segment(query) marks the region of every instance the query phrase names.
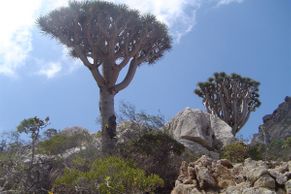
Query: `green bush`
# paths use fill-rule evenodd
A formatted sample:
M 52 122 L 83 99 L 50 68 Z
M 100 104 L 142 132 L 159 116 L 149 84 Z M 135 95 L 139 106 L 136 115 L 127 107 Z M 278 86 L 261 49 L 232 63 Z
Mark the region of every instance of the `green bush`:
M 150 193 L 158 187 L 163 186 L 164 182 L 159 176 L 153 174 L 146 176 L 145 172 L 141 169 L 137 168 L 130 162 L 120 158 L 111 156 L 106 158 L 100 159 L 95 160 L 88 171 L 82 171 L 75 169 L 66 169 L 63 175 L 56 180 L 54 188 L 56 192 L 65 191 L 70 191 L 72 194 L 74 189 L 74 193 L 80 192 L 84 192 L 106 194 L 124 193 L 131 194 L 146 192 Z
M 263 160 L 264 158 L 264 157 L 266 150 L 266 146 L 262 144 L 258 144 L 254 145 L 249 145 L 248 148 L 248 154 L 251 159 L 256 160 Z
M 255 160 L 270 160 L 283 161 L 287 161 L 291 159 L 291 137 L 288 137 L 284 139 L 277 139 L 273 140 L 268 144 L 262 144 L 250 145 L 248 150 L 249 154 L 250 157 Z
M 61 154 L 65 152 L 68 149 L 76 147 L 81 147 L 84 142 L 89 142 L 91 138 L 89 133 L 87 132 L 83 132 L 81 133 L 74 133 L 72 134 L 60 133 L 53 136 L 49 139 L 41 142 L 38 144 L 38 151 L 41 153 L 57 155 L 55 154 Z
M 282 148 L 287 149 L 289 149 L 287 148 L 291 149 L 291 136 L 289 137 L 288 137 L 284 140 Z
M 138 138 L 126 142 L 118 145 L 120 151 L 120 155 L 124 158 L 128 158 L 132 160 L 138 167 L 144 169 L 148 174 L 153 173 L 158 175 L 165 181 L 165 185 L 163 188 L 159 188 L 154 192 L 161 194 L 170 193 L 175 184 L 175 181 L 177 177 L 179 172 L 179 168 L 183 159 L 181 156 L 185 149 L 183 145 L 175 140 L 165 133 L 156 131 L 146 132 Z
M 238 141 L 224 147 L 221 154 L 221 158 L 224 158 L 236 163 L 239 162 L 243 162 L 248 156 L 248 150 L 247 145 L 242 142 Z

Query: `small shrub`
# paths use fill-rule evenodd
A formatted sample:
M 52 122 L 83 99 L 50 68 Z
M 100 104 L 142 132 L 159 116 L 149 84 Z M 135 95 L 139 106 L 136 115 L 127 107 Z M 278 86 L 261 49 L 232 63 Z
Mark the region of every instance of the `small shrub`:
M 256 160 L 263 160 L 265 155 L 266 150 L 266 146 L 262 144 L 257 144 L 255 145 L 249 145 L 248 148 L 248 154 L 251 159 Z
M 287 149 L 289 149 L 287 148 L 291 149 L 291 136 L 289 137 L 288 137 L 284 140 L 282 148 Z
M 65 169 L 64 174 L 55 181 L 55 191 L 60 192 L 60 190 L 65 191 L 63 190 L 69 191 L 72 193 L 76 193 L 81 191 L 84 192 L 106 194 L 125 193 L 130 194 L 134 194 L 144 192 L 150 193 L 158 187 L 163 186 L 164 182 L 159 176 L 153 174 L 146 176 L 145 172 L 141 169 L 137 168 L 130 162 L 120 158 L 116 157 L 105 157 L 107 158 L 99 159 L 95 160 L 88 171 L 82 171 L 75 169 Z
M 242 142 L 238 141 L 224 147 L 221 154 L 221 157 L 229 160 L 236 163 L 239 162 L 243 162 L 248 156 L 248 150 L 247 145 L 246 145 Z
M 96 134 L 95 138 L 96 137 L 97 138 L 101 138 L 102 136 L 102 132 L 101 131 L 97 131 Z
M 268 144 L 262 144 L 250 145 L 248 151 L 251 158 L 257 160 L 270 160 L 283 161 L 287 161 L 291 159 L 291 137 L 288 137 L 284 139 L 277 139 L 273 140 Z
M 39 152 L 47 154 L 53 154 L 51 155 L 61 154 L 65 152 L 66 150 L 71 148 L 78 147 L 82 146 L 82 143 L 87 142 L 89 142 L 91 138 L 89 133 L 85 131 L 81 133 L 74 133 L 70 134 L 64 133 L 59 133 L 53 136 L 49 139 L 41 142 L 38 144 L 38 148 Z
M 284 144 L 284 140 L 280 139 L 275 139 L 277 140 L 272 140 L 269 146 L 273 148 L 282 148 Z
M 128 158 L 132 160 L 138 167 L 143 169 L 149 174 L 153 173 L 159 175 L 165 182 L 165 187 L 159 188 L 154 192 L 161 194 L 170 193 L 175 184 L 175 179 L 177 178 L 182 160 L 181 154 L 184 153 L 185 148 L 182 144 L 178 142 L 165 133 L 156 131 L 146 132 L 137 139 L 132 140 L 125 143 L 123 143 L 118 146 L 120 150 L 120 155 L 124 158 Z

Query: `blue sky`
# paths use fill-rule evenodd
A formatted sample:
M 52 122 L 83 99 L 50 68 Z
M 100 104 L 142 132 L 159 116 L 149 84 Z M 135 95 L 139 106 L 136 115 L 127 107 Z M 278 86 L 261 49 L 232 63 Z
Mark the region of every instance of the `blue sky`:
M 150 113 L 162 113 L 168 120 L 186 107 L 204 109 L 200 99 L 192 93 L 198 81 L 204 81 L 215 72 L 222 71 L 229 73 L 236 73 L 253 78 L 261 83 L 260 90 L 262 105 L 256 112 L 252 113 L 250 119 L 240 133 L 245 137 L 249 137 L 258 130 L 258 125 L 262 123 L 262 117 L 270 113 L 283 101 L 284 97 L 291 94 L 291 1 L 286 0 L 152 0 L 138 1 L 134 0 L 117 0 L 113 2 L 124 3 L 143 12 L 151 12 L 168 25 L 175 41 L 172 50 L 153 66 L 143 65 L 139 68 L 131 85 L 116 96 L 116 109 L 120 101 L 126 101 L 135 105 L 137 109 L 146 111 Z M 10 11 L 15 3 L 20 1 L 12 0 L 1 5 L 0 10 L 0 22 L 9 27 L 1 29 L 0 36 L 0 131 L 13 130 L 22 119 L 34 116 L 44 117 L 49 116 L 51 120 L 51 127 L 59 129 L 72 126 L 81 126 L 95 132 L 100 128 L 96 121 L 98 114 L 99 92 L 97 86 L 89 72 L 79 61 L 71 59 L 66 53 L 66 49 L 56 41 L 47 37 L 40 32 L 35 25 L 35 20 L 39 15 L 47 13 L 55 8 L 66 4 L 68 0 L 26 0 L 15 13 Z

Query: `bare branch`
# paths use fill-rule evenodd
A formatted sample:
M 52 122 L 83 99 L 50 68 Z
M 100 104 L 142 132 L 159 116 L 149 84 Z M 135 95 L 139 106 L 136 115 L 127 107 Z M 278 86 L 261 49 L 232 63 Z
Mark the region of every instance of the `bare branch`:
M 90 63 L 88 59 L 77 46 L 75 50 L 77 54 L 85 66 L 89 69 L 92 74 L 98 85 L 98 86 L 103 87 L 105 82 L 103 77 L 100 73 L 98 67 L 97 65 L 97 67 Z
M 123 81 L 122 81 L 114 87 L 114 89 L 117 93 L 118 92 L 122 90 L 128 86 L 132 80 L 136 71 L 137 68 L 140 61 L 138 60 L 132 59 L 130 63 L 130 65 L 127 73 Z

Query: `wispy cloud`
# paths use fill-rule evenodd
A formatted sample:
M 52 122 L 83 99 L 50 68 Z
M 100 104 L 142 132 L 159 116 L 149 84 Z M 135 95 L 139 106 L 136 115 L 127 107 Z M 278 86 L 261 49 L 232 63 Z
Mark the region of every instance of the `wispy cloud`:
M 63 46 L 62 47 L 61 51 L 62 53 L 61 57 L 56 58 L 51 60 L 47 60 L 37 57 L 33 57 L 32 60 L 35 65 L 32 69 L 34 75 L 38 75 L 47 77 L 48 79 L 53 78 L 59 75 L 66 75 L 71 73 L 83 66 L 80 61 L 73 58 L 69 56 L 69 51 L 67 47 Z
M 43 64 L 42 63 L 42 67 L 37 73 L 37 74 L 45 76 L 49 79 L 55 77 L 57 74 L 58 73 L 62 70 L 62 65 L 60 63 L 56 62 L 57 63 L 49 62 L 51 63 Z
M 223 5 L 227 5 L 231 3 L 241 3 L 245 0 L 218 0 L 217 4 L 218 6 Z
M 32 32 L 34 28 L 35 19 L 38 15 L 46 13 L 58 7 L 67 5 L 70 0 L 28 0 L 24 1 L 14 0 L 10 0 L 1 2 L 0 11 L 0 22 L 3 27 L 0 32 L 0 75 L 13 76 L 17 76 L 17 71 L 26 64 L 26 61 L 33 48 L 32 41 Z M 130 7 L 138 10 L 144 13 L 152 13 L 161 21 L 168 25 L 171 33 L 176 41 L 179 42 L 183 36 L 191 31 L 195 25 L 197 12 L 204 3 L 214 2 L 217 6 L 226 5 L 236 2 L 240 3 L 244 0 L 161 0 L 109 0 L 116 3 L 125 3 Z M 48 69 L 35 70 L 43 73 L 39 73 L 49 78 L 68 68 L 62 68 L 64 62 L 68 62 L 64 54 L 61 59 L 55 59 L 56 62 L 46 62 L 45 67 Z M 79 67 L 78 63 L 74 62 L 72 66 L 69 67 L 70 72 Z M 67 53 L 66 52 L 63 48 L 63 53 Z

